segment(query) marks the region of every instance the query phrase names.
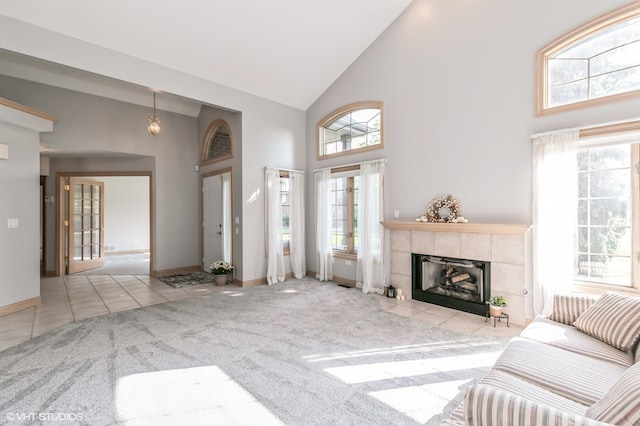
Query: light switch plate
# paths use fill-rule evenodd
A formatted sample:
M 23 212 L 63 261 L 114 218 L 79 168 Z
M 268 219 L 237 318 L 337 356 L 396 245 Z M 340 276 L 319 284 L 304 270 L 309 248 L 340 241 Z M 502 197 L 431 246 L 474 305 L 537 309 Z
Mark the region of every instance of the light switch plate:
M 8 228 L 18 228 L 19 226 L 19 220 L 17 219 L 8 219 L 7 224 Z
M 0 144 L 0 159 L 3 159 L 8 160 L 9 156 L 9 146 L 5 144 Z

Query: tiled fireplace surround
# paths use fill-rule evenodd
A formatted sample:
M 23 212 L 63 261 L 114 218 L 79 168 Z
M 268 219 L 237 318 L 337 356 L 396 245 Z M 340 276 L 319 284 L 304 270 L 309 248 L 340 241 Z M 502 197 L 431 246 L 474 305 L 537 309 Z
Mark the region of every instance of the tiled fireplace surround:
M 412 253 L 487 261 L 491 262 L 491 295 L 504 295 L 509 305 L 504 310 L 510 317 L 510 322 L 519 325 L 525 325 L 530 295 L 525 294 L 525 289 L 531 289 L 531 225 L 526 225 L 429 223 L 401 221 L 383 222 L 384 227 L 390 230 L 391 254 L 390 264 L 391 272 L 390 282 L 393 286 L 402 289 L 408 298 L 412 294 L 411 259 Z

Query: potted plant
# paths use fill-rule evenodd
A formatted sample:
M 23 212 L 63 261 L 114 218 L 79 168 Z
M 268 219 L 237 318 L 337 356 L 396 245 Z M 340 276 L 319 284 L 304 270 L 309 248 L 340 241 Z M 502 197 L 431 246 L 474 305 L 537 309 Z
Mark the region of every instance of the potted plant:
M 234 267 L 228 262 L 219 260 L 210 265 L 210 271 L 214 276 L 215 283 L 219 286 L 226 284 L 227 280 L 227 275 L 231 273 Z
M 486 302 L 489 306 L 489 312 L 491 316 L 501 316 L 502 312 L 502 307 L 507 307 L 507 300 L 503 296 L 497 295 L 499 296 L 492 296 Z

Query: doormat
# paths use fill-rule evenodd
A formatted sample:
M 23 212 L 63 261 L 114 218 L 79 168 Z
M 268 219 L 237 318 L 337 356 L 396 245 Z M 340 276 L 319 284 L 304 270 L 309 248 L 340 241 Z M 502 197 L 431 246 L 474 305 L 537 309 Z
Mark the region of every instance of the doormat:
M 213 283 L 214 281 L 214 275 L 207 272 L 182 272 L 184 273 L 179 273 L 161 276 L 156 278 L 161 281 L 174 288 L 180 288 L 185 286 L 189 286 L 202 284 Z

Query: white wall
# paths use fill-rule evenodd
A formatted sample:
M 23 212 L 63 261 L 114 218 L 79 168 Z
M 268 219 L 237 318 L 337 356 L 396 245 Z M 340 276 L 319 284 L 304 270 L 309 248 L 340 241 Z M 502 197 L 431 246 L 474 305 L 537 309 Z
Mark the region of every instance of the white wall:
M 9 158 L 5 160 L 0 159 L 0 233 L 0 308 L 40 296 L 39 269 L 40 224 L 39 177 L 39 155 L 38 151 L 39 133 L 32 128 L 19 126 L 20 120 L 16 121 L 14 111 L 6 111 L 3 106 L 0 110 L 0 144 L 8 146 Z M 16 219 L 18 223 L 16 228 L 8 228 L 8 219 Z M 28 114 L 18 113 L 19 116 Z M 49 130 L 52 125 L 48 122 Z
M 148 250 L 150 249 L 150 192 L 149 177 L 141 176 L 100 176 L 93 179 L 104 182 L 104 245 L 115 245 L 118 252 Z
M 427 204 L 438 194 L 452 194 L 462 202 L 462 215 L 477 223 L 531 223 L 532 177 L 532 151 L 530 136 L 536 132 L 630 118 L 640 116 L 640 99 L 539 118 L 534 116 L 534 61 L 537 50 L 578 26 L 629 2 L 624 0 L 601 1 L 595 0 L 542 0 L 531 2 L 504 0 L 475 1 L 471 0 L 415 0 L 409 7 L 307 111 L 307 170 L 382 157 L 388 159 L 385 180 L 385 218 L 392 219 L 394 210 L 399 210 L 401 218 L 412 220 L 425 212 Z M 365 100 L 384 101 L 385 149 L 360 155 L 321 161 L 315 159 L 316 124 L 324 115 L 348 103 Z M 312 255 L 316 243 L 309 229 L 307 248 Z M 309 269 L 315 269 L 317 262 L 315 256 L 308 255 Z M 308 210 L 307 223 L 313 223 L 313 209 Z

